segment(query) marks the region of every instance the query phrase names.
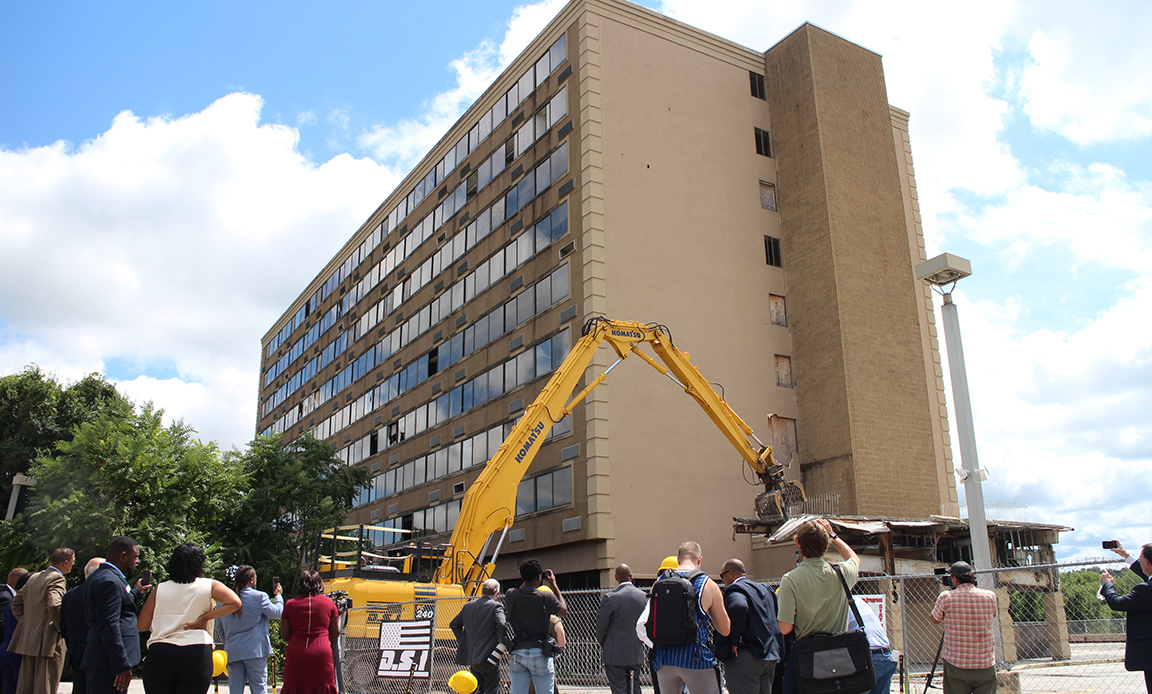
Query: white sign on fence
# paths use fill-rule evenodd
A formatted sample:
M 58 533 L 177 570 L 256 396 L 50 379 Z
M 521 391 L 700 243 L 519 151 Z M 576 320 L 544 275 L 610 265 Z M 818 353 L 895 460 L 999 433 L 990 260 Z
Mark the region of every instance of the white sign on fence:
M 861 594 L 853 596 L 870 607 L 877 616 L 882 627 L 886 629 L 887 625 L 886 620 L 887 616 L 887 612 L 885 604 L 885 596 L 882 594 Z
M 432 670 L 432 653 L 434 642 L 434 619 L 382 622 L 380 626 L 380 660 L 377 674 L 382 677 L 412 677 L 424 679 L 430 678 Z

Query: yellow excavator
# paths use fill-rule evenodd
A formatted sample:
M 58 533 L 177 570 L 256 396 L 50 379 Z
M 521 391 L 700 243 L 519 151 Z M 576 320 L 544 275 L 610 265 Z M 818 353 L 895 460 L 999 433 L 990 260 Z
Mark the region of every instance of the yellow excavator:
M 430 608 L 435 598 L 464 598 L 477 595 L 484 580 L 492 576 L 497 557 L 515 517 L 517 488 L 553 425 L 565 417 L 626 358 L 635 355 L 672 380 L 699 405 L 740 454 L 764 486 L 756 505 L 760 516 L 773 505 L 782 523 L 788 506 L 805 500 L 801 483 L 785 479 L 786 466 L 774 460 L 771 447 L 763 443 L 690 362 L 690 355 L 675 348 L 667 326 L 594 317 L 584 325 L 581 337 L 464 496 L 450 541 L 437 548 L 416 541 L 383 553 L 372 535 L 412 532 L 374 526 L 343 526 L 322 534 L 317 541 L 317 567 L 325 579 L 326 591 L 347 594 L 349 607 L 366 608 L 367 620 L 360 629 L 350 623 L 348 637 L 375 637 L 382 621 L 419 619 L 422 615 L 435 618 L 436 638 L 452 639 L 448 624 L 464 601 L 452 601 L 454 608 L 441 601 L 439 610 Z M 618 356 L 617 360 L 576 395 L 572 394 L 601 344 L 606 342 Z M 487 550 L 496 531 L 502 531 L 490 557 Z M 640 349 L 645 343 L 655 353 L 655 359 Z

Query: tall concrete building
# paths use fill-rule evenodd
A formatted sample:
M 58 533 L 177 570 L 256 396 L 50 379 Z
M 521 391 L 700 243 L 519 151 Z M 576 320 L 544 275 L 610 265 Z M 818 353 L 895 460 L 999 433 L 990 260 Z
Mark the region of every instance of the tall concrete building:
M 469 485 L 594 316 L 665 324 L 704 374 L 805 485 L 811 504 L 831 513 L 923 518 L 956 500 L 931 293 L 914 279 L 912 266 L 925 258 L 905 112 L 888 104 L 880 56 L 807 23 L 762 53 L 619 0 L 573 0 L 490 87 L 304 289 L 264 337 L 258 430 L 292 437 L 309 430 L 333 445 L 350 465 L 368 466 L 375 478 L 348 521 L 427 530 L 446 541 Z M 553 430 L 519 486 L 516 523 L 504 547 L 497 577 L 511 577 L 518 559 L 535 555 L 573 586 L 609 584 L 608 570 L 622 560 L 647 575 L 686 538 L 702 543 L 710 571 L 731 555 L 752 562 L 756 539 L 732 533 L 732 516 L 755 516 L 752 473 L 700 409 L 672 383 L 633 358 Z M 605 346 L 584 375 L 585 384 L 611 363 Z

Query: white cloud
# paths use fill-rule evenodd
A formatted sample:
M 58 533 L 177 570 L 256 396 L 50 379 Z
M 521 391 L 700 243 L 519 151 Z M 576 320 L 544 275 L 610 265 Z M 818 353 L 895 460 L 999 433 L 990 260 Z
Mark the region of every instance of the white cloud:
M 358 137 L 357 143 L 380 160 L 400 171 L 407 172 L 432 148 L 461 115 L 491 84 L 509 64 L 566 4 L 563 0 L 548 0 L 515 8 L 499 46 L 486 38 L 475 48 L 449 64 L 455 75 L 455 85 L 430 100 L 419 115 L 393 124 L 379 123 Z
M 107 360 L 175 364 L 179 378 L 159 380 L 143 377 L 119 384 L 135 397 L 148 398 L 226 447 L 250 440 L 254 427 L 261 336 L 331 255 L 348 239 L 396 182 L 396 177 L 370 160 L 341 155 L 316 167 L 299 154 L 295 129 L 260 123 L 261 98 L 250 94 L 230 94 L 196 114 L 142 120 L 127 112 L 119 114 L 108 131 L 74 148 L 65 143 L 17 151 L 0 150 L 0 298 L 0 372 L 12 373 L 33 362 L 70 380 L 103 368 Z
M 1152 311 L 1152 276 L 1127 283 L 1124 294 L 1115 304 L 1071 334 L 1043 329 L 1027 332 L 1017 329 L 1022 299 L 971 302 L 957 291 L 981 467 L 990 470 L 985 499 L 1028 504 L 1030 520 L 1070 525 L 1078 530 L 1062 539 L 1060 555 L 1100 556 L 1098 541 L 1120 536 L 1132 545 L 1150 536 L 1152 525 L 1146 519 L 1145 491 L 1152 483 L 1152 422 L 1144 414 L 1147 402 L 1152 401 L 1152 329 L 1146 322 Z
M 1065 249 L 1076 265 L 1087 263 L 1144 273 L 1152 264 L 1152 186 L 1147 182 L 1134 182 L 1114 166 L 1102 163 L 1085 166 L 1059 161 L 1046 173 L 1047 185 L 1023 185 L 1007 190 L 999 201 L 973 210 L 957 207 L 957 219 L 942 220 L 941 225 L 953 235 L 966 234 L 969 238 L 991 248 L 1002 248 L 1020 265 L 1039 249 L 1053 247 Z
M 1053 21 L 1062 14 L 1047 6 L 1034 8 L 1037 28 L 1028 40 L 1028 50 L 1033 62 L 1023 70 L 1020 86 L 1021 93 L 1026 102 L 1024 109 L 1035 127 L 1057 133 L 1078 144 L 1138 140 L 1152 135 L 1152 75 L 1147 68 L 1152 62 L 1152 47 L 1146 39 L 1149 26 L 1152 22 L 1152 7 L 1140 2 L 1110 3 L 1107 12 L 1081 12 L 1070 6 L 1066 21 Z

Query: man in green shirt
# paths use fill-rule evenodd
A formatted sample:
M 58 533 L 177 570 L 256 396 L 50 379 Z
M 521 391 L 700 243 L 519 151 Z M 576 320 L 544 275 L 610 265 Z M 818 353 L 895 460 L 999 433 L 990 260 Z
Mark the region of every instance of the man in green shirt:
M 819 632 L 842 633 L 847 627 L 849 608 L 848 598 L 834 569 L 823 557 L 830 546 L 838 552 L 844 561 L 839 565 L 849 588 L 856 583 L 859 571 L 859 559 L 850 546 L 836 535 L 827 519 L 821 518 L 807 522 L 798 529 L 796 540 L 798 549 L 804 558 L 798 566 L 784 575 L 777 592 L 779 629 L 782 634 L 794 633 L 797 639 Z M 784 694 L 798 694 L 795 660 L 790 659 L 783 680 Z

